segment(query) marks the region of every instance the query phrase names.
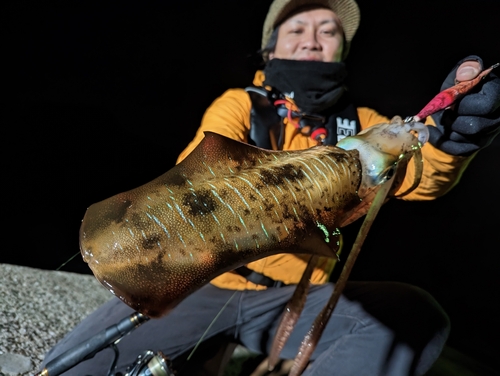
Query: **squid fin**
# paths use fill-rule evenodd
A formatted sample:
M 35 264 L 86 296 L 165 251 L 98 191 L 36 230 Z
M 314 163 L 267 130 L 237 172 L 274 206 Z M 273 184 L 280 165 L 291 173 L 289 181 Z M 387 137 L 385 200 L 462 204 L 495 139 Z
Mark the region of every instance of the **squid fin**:
M 235 170 L 257 164 L 259 159 L 275 152 L 267 150 L 237 141 L 213 132 L 205 132 L 205 136 L 192 152 L 183 160 L 171 169 L 153 181 L 159 184 L 176 185 L 178 186 L 183 185 L 195 175 L 201 178 L 204 174 L 208 178 L 213 178 L 220 171 L 227 172 L 227 167 L 231 167 Z

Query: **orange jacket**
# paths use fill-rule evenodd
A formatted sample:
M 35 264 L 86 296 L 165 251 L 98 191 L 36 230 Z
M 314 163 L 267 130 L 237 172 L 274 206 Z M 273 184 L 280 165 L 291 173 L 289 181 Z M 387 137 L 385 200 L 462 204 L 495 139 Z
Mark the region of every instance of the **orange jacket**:
M 250 113 L 252 104 L 248 93 L 243 89 L 230 89 L 214 101 L 204 114 L 201 124 L 194 138 L 180 155 L 176 163 L 181 161 L 197 146 L 204 136 L 203 132 L 210 131 L 221 134 L 239 141 L 246 142 L 250 127 Z M 444 194 L 452 188 L 459 180 L 461 175 L 473 157 L 460 157 L 448 155 L 427 143 L 422 147 L 422 153 L 424 160 L 424 168 L 421 182 L 417 188 L 409 194 L 402 198 L 406 200 L 431 200 Z M 258 260 L 247 265 L 248 268 L 272 278 L 289 284 L 298 282 L 310 257 L 306 255 L 279 254 Z M 234 272 L 227 272 L 211 281 L 216 287 L 238 290 L 250 289 L 258 290 L 267 288 L 248 281 L 242 276 Z M 302 134 L 291 124 L 286 124 L 283 150 L 300 150 L 315 146 L 316 142 L 309 137 Z M 319 284 L 327 282 L 335 264 L 335 260 L 327 258 L 321 258 L 312 275 L 311 282 L 315 284 Z M 389 119 L 368 108 L 357 108 L 361 129 L 389 121 Z M 400 189 L 404 190 L 412 184 L 414 172 L 413 164 L 409 162 L 404 184 Z M 262 71 L 257 71 L 253 82 L 257 86 L 261 86 L 265 76 Z M 435 125 L 429 116 L 428 124 Z

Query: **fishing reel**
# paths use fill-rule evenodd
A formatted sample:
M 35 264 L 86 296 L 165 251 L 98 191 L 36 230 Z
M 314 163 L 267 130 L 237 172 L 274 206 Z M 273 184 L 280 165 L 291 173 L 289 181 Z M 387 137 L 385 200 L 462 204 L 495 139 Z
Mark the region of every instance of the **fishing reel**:
M 119 351 L 116 345 L 121 339 L 142 324 L 150 319 L 137 311 L 131 315 L 124 318 L 117 323 L 106 328 L 92 337 L 73 347 L 47 363 L 44 369 L 34 376 L 56 376 L 74 367 L 82 361 L 89 359 L 102 350 L 106 348 L 110 348 L 114 351 L 115 355 L 112 363 L 107 374 L 109 376 L 174 376 L 175 374 L 171 369 L 171 361 L 160 351 L 155 355 L 151 350 L 147 350 L 137 357 L 134 363 L 127 368 L 125 375 L 121 373 L 112 373 L 116 366 Z
M 171 363 L 169 359 L 160 351 L 155 355 L 152 350 L 146 350 L 145 352 L 138 356 L 136 360 L 127 370 L 124 376 L 174 376 L 175 374 L 171 368 Z M 122 374 L 116 374 L 112 376 L 119 376 Z

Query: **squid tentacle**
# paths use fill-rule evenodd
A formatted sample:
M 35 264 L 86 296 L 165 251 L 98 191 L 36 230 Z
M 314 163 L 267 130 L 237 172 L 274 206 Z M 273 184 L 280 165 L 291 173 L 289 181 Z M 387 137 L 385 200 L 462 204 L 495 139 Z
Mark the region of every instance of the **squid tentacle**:
M 291 299 L 287 304 L 280 320 L 278 328 L 276 332 L 268 359 L 268 370 L 272 372 L 279 360 L 279 356 L 291 334 L 301 314 L 305 304 L 310 285 L 310 278 L 314 269 L 318 261 L 318 256 L 312 256 L 309 261 L 299 283 L 298 284 Z
M 302 342 L 289 375 L 290 376 L 297 376 L 301 374 L 306 367 L 312 354 L 314 351 L 318 342 L 345 287 L 350 273 L 359 254 L 363 243 L 379 210 L 383 204 L 394 182 L 394 177 L 381 185 L 359 231 L 356 239 L 350 252 L 340 276 L 336 283 L 335 288 L 328 302 L 315 320 Z
M 420 148 L 419 148 L 414 151 L 413 159 L 415 168 L 414 178 L 412 184 L 409 188 L 402 192 L 398 192 L 398 193 L 393 196 L 395 197 L 402 197 L 408 194 L 418 187 L 417 186 L 420 184 L 423 172 L 423 166 L 422 153 Z

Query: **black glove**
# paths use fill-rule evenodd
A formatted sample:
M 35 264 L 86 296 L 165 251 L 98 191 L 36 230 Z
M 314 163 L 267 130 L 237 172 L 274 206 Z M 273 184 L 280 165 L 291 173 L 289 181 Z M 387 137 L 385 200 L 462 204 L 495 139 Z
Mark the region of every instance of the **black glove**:
M 450 155 L 467 156 L 480 149 L 488 146 L 500 131 L 500 78 L 491 72 L 479 83 L 450 109 L 443 110 L 431 115 L 437 126 L 435 127 L 429 126 L 430 137 L 429 141 L 432 145 Z M 474 60 L 478 61 L 484 70 L 483 63 L 480 57 L 471 55 L 459 62 L 444 81 L 441 90 L 454 86 L 457 68 L 464 62 Z

